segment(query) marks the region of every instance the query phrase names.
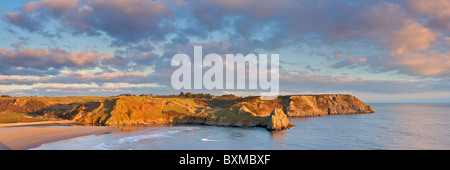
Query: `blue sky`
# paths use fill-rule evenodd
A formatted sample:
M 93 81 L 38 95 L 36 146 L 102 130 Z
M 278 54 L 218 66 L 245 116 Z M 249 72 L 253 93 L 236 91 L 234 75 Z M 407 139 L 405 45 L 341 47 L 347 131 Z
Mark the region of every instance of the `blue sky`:
M 137 0 L 49 0 L 31 1 L 0 1 L 0 88 L 0 93 L 16 96 L 32 95 L 45 96 L 83 96 L 90 95 L 111 96 L 124 93 L 176 94 L 180 92 L 172 89 L 170 83 L 170 75 L 176 68 L 170 66 L 170 59 L 174 54 L 181 53 L 192 55 L 193 46 L 202 44 L 204 53 L 232 54 L 241 53 L 255 53 L 280 54 L 281 65 L 280 90 L 285 94 L 350 93 L 368 102 L 450 102 L 450 35 L 450 2 L 443 0 L 433 0 L 429 1 L 413 0 L 336 1 L 292 0 L 271 1 L 267 0 L 213 0 L 209 1 L 191 0 L 163 0 L 159 1 Z M 193 91 L 216 94 L 230 93 L 248 95 L 238 91 Z

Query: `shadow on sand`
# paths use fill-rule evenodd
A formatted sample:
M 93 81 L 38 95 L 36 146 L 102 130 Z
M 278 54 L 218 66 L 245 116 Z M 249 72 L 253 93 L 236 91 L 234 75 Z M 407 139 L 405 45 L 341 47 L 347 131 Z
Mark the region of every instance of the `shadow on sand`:
M 0 143 L 0 150 L 9 150 L 11 149 L 2 143 Z

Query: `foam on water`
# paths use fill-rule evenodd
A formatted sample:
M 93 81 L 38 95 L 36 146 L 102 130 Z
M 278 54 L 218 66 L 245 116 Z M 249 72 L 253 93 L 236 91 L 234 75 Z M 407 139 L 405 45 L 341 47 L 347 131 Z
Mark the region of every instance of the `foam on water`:
M 163 137 L 169 137 L 173 134 L 180 133 L 183 131 L 177 130 L 171 130 L 173 131 L 161 132 L 151 132 L 148 134 L 141 135 L 135 136 L 126 137 L 118 140 L 117 142 L 120 144 L 128 143 L 137 142 L 141 140 L 152 139 L 152 138 Z
M 201 141 L 208 142 L 215 141 L 219 141 L 217 140 L 213 140 L 205 138 L 202 138 Z
M 174 135 L 178 134 L 199 129 L 198 127 L 173 127 L 169 128 L 164 128 L 160 130 L 149 129 L 141 131 L 134 133 L 130 136 L 123 137 L 116 140 L 114 140 L 110 142 L 104 142 L 100 144 L 94 146 L 90 149 L 99 150 L 107 150 L 116 149 L 118 146 L 138 143 L 142 141 L 153 139 L 169 138 L 174 136 Z

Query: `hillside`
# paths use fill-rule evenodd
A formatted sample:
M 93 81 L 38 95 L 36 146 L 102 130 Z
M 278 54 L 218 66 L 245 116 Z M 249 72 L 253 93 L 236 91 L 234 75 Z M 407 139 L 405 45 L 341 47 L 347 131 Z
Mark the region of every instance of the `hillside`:
M 60 97 L 52 98 L 48 97 L 8 98 L 4 98 L 0 99 L 0 114 L 5 112 L 39 115 L 43 115 L 48 117 L 71 120 L 82 123 L 101 125 L 138 125 L 161 124 L 193 124 L 226 126 L 247 127 L 263 127 L 269 130 L 282 130 L 287 129 L 293 126 L 289 121 L 287 117 L 297 117 L 320 116 L 342 114 L 375 113 L 374 109 L 355 97 L 350 95 L 296 95 L 294 96 L 281 96 L 274 100 L 262 100 L 258 97 L 206 99 L 202 98 L 168 97 L 138 96 L 100 97 Z

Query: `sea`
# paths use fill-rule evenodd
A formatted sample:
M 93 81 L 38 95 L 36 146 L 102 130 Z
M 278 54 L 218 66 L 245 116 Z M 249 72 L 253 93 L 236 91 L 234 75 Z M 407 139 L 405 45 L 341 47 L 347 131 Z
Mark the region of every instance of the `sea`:
M 271 132 L 263 128 L 246 128 L 213 126 L 193 125 L 138 127 L 124 127 L 114 132 L 102 134 L 84 136 L 41 145 L 33 150 L 446 150 L 450 149 L 450 104 L 384 104 L 377 103 L 371 104 L 377 112 L 372 114 L 335 115 L 320 117 L 296 118 L 289 118 L 295 127 L 285 131 Z

